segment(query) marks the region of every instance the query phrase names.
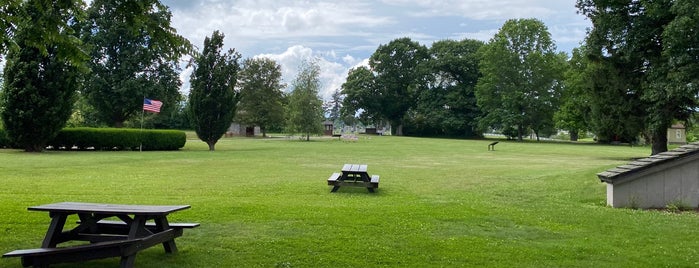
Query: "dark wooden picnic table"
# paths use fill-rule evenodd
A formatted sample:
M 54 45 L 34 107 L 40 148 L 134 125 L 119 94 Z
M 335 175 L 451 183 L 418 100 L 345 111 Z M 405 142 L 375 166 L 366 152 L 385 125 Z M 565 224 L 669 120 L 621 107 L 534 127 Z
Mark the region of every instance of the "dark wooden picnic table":
M 331 192 L 335 192 L 342 186 L 362 187 L 366 187 L 368 191 L 373 193 L 375 188 L 378 188 L 379 180 L 379 175 L 368 175 L 368 165 L 364 164 L 345 164 L 342 168 L 340 173 L 333 173 L 328 180 L 328 185 L 334 186 Z
M 166 253 L 177 253 L 175 238 L 181 236 L 184 228 L 193 228 L 200 225 L 196 223 L 180 223 L 172 224 L 168 222 L 167 216 L 174 212 L 190 208 L 190 205 L 161 206 L 153 205 L 133 205 L 64 202 L 30 207 L 27 210 L 48 212 L 51 219 L 50 224 L 40 248 L 34 249 L 17 250 L 4 254 L 3 257 L 22 257 L 22 266 L 47 267 L 51 264 L 67 262 L 76 262 L 109 257 L 121 257 L 121 267 L 134 267 L 136 253 L 142 250 L 159 244 L 163 245 Z M 69 215 L 78 215 L 77 226 L 68 230 L 64 230 Z M 75 240 L 91 242 L 87 244 L 57 248 L 58 244 Z

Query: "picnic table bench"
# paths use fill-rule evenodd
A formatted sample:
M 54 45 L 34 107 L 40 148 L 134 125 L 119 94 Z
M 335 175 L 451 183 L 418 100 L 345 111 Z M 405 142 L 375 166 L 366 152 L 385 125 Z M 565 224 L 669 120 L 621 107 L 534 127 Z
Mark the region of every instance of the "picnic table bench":
M 40 248 L 16 250 L 3 255 L 3 257 L 21 257 L 22 267 L 47 267 L 51 264 L 70 262 L 78 262 L 111 257 L 121 257 L 120 267 L 134 267 L 136 253 L 142 250 L 159 244 L 163 245 L 166 253 L 176 253 L 177 249 L 174 239 L 183 235 L 183 228 L 193 228 L 198 227 L 199 223 L 169 223 L 166 216 L 173 212 L 190 208 L 190 205 L 168 206 L 106 204 L 64 202 L 31 207 L 27 210 L 49 212 L 51 222 Z M 77 214 L 79 218 L 78 225 L 70 230 L 64 230 L 68 216 Z M 90 243 L 63 247 L 56 247 L 61 243 L 74 240 L 85 241 Z M 115 217 L 118 221 L 108 220 Z
M 333 186 L 331 192 L 336 192 L 341 186 L 362 187 L 366 187 L 368 191 L 373 193 L 374 189 L 378 188 L 380 176 L 378 175 L 369 175 L 367 171 L 368 166 L 363 164 L 345 164 L 340 173 L 334 173 L 327 179 L 328 185 Z

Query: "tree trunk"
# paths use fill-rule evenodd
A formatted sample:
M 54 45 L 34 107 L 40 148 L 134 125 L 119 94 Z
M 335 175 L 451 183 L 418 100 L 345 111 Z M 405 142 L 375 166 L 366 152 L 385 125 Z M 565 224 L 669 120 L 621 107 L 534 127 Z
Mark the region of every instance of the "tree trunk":
M 397 125 L 396 132 L 396 136 L 403 136 L 403 127 L 402 123 L 401 123 Z
M 306 135 L 306 141 L 310 141 L 310 135 L 308 132 Z
M 574 131 L 572 130 L 568 133 L 570 133 L 570 141 L 578 141 L 579 137 L 579 133 L 578 131 Z
M 209 149 L 209 151 L 215 151 L 215 142 L 207 142 Z
M 265 128 L 261 127 L 260 128 L 260 129 L 262 133 L 262 137 L 264 138 L 268 137 L 266 136 L 266 132 Z
M 522 125 L 518 125 L 517 127 L 518 135 L 518 141 L 523 141 L 523 127 Z
M 657 130 L 653 131 L 652 136 L 652 151 L 651 155 L 655 155 L 664 152 L 668 151 L 667 142 L 667 131 L 668 130 L 665 129 L 661 130 Z
M 118 122 L 114 122 L 114 127 L 117 128 L 123 128 L 124 124 L 124 122 L 122 121 L 116 121 Z

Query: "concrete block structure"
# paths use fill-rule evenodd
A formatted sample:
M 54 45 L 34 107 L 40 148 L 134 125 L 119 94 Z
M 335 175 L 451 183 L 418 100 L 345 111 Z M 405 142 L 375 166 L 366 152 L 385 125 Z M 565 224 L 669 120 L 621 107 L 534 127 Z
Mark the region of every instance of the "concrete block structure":
M 664 208 L 671 204 L 699 208 L 699 143 L 692 143 L 680 147 L 676 149 L 649 157 L 633 161 L 629 163 L 597 174 L 599 179 L 607 184 L 607 204 L 613 207 L 656 208 Z

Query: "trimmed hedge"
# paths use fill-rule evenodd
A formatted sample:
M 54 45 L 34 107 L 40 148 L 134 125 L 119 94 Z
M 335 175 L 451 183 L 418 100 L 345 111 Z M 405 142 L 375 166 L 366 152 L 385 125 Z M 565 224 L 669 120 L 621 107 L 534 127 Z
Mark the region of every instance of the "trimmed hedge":
M 63 149 L 67 150 L 74 149 L 85 150 L 89 149 L 100 150 L 138 150 L 142 143 L 143 146 L 142 150 L 177 150 L 185 146 L 186 140 L 186 135 L 183 131 L 175 130 L 149 130 L 114 128 L 66 128 L 61 130 L 55 138 L 47 144 L 53 149 Z

